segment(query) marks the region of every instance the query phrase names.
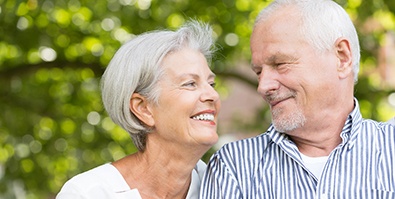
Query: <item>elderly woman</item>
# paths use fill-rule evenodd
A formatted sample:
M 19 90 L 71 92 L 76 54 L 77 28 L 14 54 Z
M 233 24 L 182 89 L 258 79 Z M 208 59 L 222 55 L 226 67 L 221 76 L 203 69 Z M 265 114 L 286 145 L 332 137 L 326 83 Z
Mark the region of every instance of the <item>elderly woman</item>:
M 198 198 L 200 180 L 205 170 L 205 165 L 200 159 L 205 152 L 218 141 L 217 131 L 217 118 L 220 107 L 219 94 L 214 90 L 215 76 L 209 68 L 207 60 L 211 58 L 213 46 L 212 31 L 209 26 L 195 21 L 191 21 L 176 31 L 156 31 L 143 34 L 123 45 L 115 54 L 104 74 L 102 80 L 102 97 L 105 108 L 112 120 L 128 132 L 139 151 L 114 162 L 105 164 L 78 175 L 67 181 L 57 196 L 58 199 L 73 198 L 145 198 Z

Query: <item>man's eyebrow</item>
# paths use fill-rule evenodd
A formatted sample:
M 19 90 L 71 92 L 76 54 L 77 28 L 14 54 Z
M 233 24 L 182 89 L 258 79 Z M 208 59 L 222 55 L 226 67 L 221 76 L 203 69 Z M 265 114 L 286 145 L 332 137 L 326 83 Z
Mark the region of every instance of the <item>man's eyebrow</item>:
M 271 64 L 281 61 L 294 62 L 292 61 L 298 60 L 294 56 L 282 53 L 278 53 L 280 52 L 276 53 L 265 60 L 264 59 L 264 63 Z
M 271 56 L 264 59 L 263 62 L 264 63 L 271 63 L 275 62 L 279 60 L 295 60 L 297 59 L 293 56 L 288 54 L 286 54 L 279 52 L 274 53 L 276 54 L 271 55 Z M 261 67 L 259 65 L 255 65 L 255 64 L 251 62 L 251 68 Z
M 293 62 L 297 60 L 298 59 L 294 56 L 287 54 L 282 53 L 280 52 L 276 52 L 276 53 L 265 59 L 264 59 L 262 63 L 264 64 L 271 65 L 275 64 L 278 62 Z M 259 64 L 257 65 L 251 62 L 251 69 L 255 71 L 255 70 L 259 70 L 261 67 Z

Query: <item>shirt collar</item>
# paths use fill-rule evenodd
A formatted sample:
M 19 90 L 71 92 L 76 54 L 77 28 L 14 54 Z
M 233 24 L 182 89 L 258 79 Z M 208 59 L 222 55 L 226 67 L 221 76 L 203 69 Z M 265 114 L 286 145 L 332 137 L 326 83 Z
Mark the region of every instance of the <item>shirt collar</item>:
M 206 169 L 206 164 L 201 160 L 199 160 L 197 164 L 193 170 L 192 169 L 191 183 L 187 194 L 186 199 L 189 199 L 198 198 L 199 196 L 200 187 L 203 176 Z
M 360 127 L 361 129 L 361 124 L 363 120 L 360 110 L 359 104 L 356 98 L 354 98 L 354 108 L 349 115 L 346 121 L 342 131 L 341 136 L 343 140 L 342 144 L 348 144 L 348 149 L 350 149 L 353 147 L 359 133 Z

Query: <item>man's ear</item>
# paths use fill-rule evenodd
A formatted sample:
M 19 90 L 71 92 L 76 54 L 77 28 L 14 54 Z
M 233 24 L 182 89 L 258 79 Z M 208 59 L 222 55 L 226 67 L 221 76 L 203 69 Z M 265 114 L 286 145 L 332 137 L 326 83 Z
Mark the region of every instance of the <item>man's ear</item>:
M 339 78 L 343 79 L 353 74 L 352 72 L 353 70 L 353 65 L 352 54 L 349 42 L 347 39 L 342 37 L 342 38 L 337 39 L 335 43 L 335 47 L 336 55 L 338 59 L 338 64 L 337 69 L 339 76 Z
M 149 106 L 148 100 L 143 96 L 137 93 L 133 93 L 130 100 L 130 104 L 129 108 L 136 117 L 146 125 L 150 127 L 153 127 L 155 123 L 154 120 L 152 113 Z

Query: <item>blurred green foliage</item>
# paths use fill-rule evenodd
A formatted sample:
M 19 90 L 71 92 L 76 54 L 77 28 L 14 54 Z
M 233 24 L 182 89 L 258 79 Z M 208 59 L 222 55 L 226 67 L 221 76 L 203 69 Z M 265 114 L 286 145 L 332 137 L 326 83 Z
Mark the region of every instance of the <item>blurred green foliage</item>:
M 256 88 L 256 81 L 233 70 L 240 63 L 248 64 L 250 59 L 249 40 L 255 16 L 269 2 L 260 0 L 100 0 L 93 1 L 83 0 L 0 0 L 0 193 L 0 198 L 53 198 L 65 181 L 76 174 L 98 165 L 118 159 L 136 150 L 127 133 L 113 123 L 104 111 L 101 102 L 99 83 L 100 77 L 112 56 L 122 43 L 143 32 L 156 29 L 175 28 L 190 18 L 200 19 L 213 25 L 217 42 L 221 48 L 213 64 L 213 71 L 218 74 L 220 80 L 234 79 Z M 340 4 L 346 8 L 355 22 L 359 31 L 362 48 L 361 71 L 355 94 L 360 101 L 364 116 L 379 120 L 389 119 L 394 113 L 388 102 L 388 96 L 395 90 L 381 81 L 377 75 L 371 75 L 377 68 L 377 58 L 380 47 L 385 41 L 385 35 L 395 31 L 395 4 L 393 0 L 337 0 Z M 259 129 L 263 131 L 267 127 L 270 117 L 265 107 L 257 112 L 256 121 L 238 127 L 246 131 Z M 212 150 L 203 157 L 206 161 L 210 155 Z M 222 84 L 220 89 L 227 89 L 226 84 Z

